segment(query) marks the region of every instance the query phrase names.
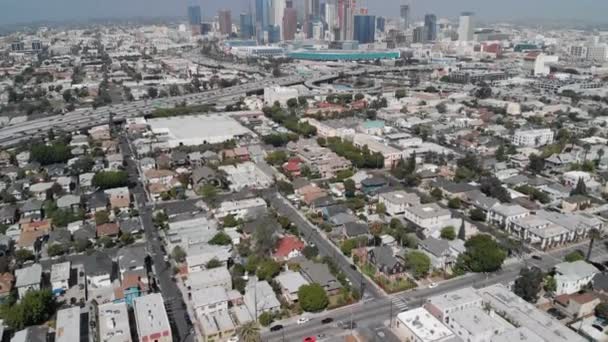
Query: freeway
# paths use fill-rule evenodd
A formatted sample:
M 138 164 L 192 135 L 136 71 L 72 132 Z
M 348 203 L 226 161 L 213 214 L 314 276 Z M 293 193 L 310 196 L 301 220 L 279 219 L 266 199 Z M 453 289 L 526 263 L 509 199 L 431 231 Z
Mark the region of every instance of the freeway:
M 397 314 L 408 309 L 421 306 L 430 297 L 448 293 L 466 287 L 481 288 L 500 283 L 507 284 L 514 281 L 522 268 L 535 266 L 547 271 L 563 260 L 564 256 L 575 250 L 585 250 L 588 242 L 584 242 L 543 254 L 540 260 L 530 257 L 512 260 L 499 271 L 491 274 L 469 274 L 443 282 L 434 288 L 420 288 L 377 299 L 369 298 L 353 305 L 309 316 L 311 319 L 307 324 L 297 325 L 294 318 L 274 323 L 283 325 L 285 327 L 277 332 L 264 331 L 262 335 L 264 341 L 270 342 L 287 341 L 302 341 L 304 337 L 322 334 L 329 336 L 336 336 L 342 334 L 343 330 L 336 326 L 336 322 L 344 322 L 355 321 L 358 327 L 373 327 L 382 324 L 389 326 L 393 323 Z M 592 258 L 608 255 L 607 240 L 596 242 Z M 329 317 L 333 318 L 334 322 L 330 324 L 322 324 L 322 320 Z

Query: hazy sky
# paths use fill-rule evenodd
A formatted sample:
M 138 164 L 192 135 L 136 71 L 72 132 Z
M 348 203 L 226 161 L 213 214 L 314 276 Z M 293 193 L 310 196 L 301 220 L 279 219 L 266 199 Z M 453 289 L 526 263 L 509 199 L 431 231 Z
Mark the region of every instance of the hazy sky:
M 56 20 L 119 17 L 132 17 L 185 16 L 186 4 L 191 1 L 200 1 L 204 18 L 215 16 L 219 8 L 230 8 L 236 13 L 247 9 L 248 0 L 0 0 L 0 24 L 6 24 L 46 20 Z M 608 1 L 604 0 L 409 0 L 412 4 L 413 16 L 418 17 L 427 12 L 432 12 L 442 16 L 455 17 L 461 11 L 474 11 L 482 19 L 522 19 L 531 18 L 588 20 L 598 22 L 607 22 Z M 403 0 L 358 0 L 358 3 L 369 6 L 371 14 L 390 16 L 396 15 L 398 6 Z

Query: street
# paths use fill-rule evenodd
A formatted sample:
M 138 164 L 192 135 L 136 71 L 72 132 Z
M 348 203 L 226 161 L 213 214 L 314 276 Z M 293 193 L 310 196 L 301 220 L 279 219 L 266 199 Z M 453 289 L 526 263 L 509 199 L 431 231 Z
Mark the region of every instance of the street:
M 158 289 L 162 294 L 169 319 L 173 329 L 174 335 L 174 339 L 181 342 L 191 341 L 195 341 L 193 334 L 194 330 L 186 309 L 181 292 L 172 278 L 172 271 L 169 263 L 165 262 L 163 253 L 161 247 L 161 241 L 158 232 L 154 226 L 153 219 L 153 211 L 151 206 L 147 204 L 147 199 L 143 186 L 139 180 L 139 175 L 137 166 L 132 158 L 129 158 L 132 154 L 130 147 L 125 138 L 121 138 L 121 150 L 127 162 L 126 169 L 130 176 L 130 180 L 136 182 L 136 186 L 131 189 L 138 210 L 140 215 L 146 237 L 147 248 L 151 258 L 153 272 L 157 283 Z

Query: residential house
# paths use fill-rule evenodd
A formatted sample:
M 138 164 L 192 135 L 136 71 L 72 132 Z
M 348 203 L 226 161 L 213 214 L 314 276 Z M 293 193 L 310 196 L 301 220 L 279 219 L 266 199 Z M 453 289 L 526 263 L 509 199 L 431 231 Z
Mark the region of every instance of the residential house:
M 44 201 L 45 200 L 49 199 L 49 195 L 55 183 L 56 182 L 42 182 L 33 184 L 29 187 L 29 191 L 36 199 Z
M 164 301 L 160 293 L 153 293 L 137 298 L 133 300 L 133 309 L 137 330 L 137 335 L 141 341 L 171 342 L 173 341 L 172 332 L 166 310 Z
M 22 330 L 17 331 L 11 339 L 10 342 L 47 342 L 49 339 L 49 330 L 48 326 L 44 325 L 37 325 L 35 326 L 30 326 Z
M 19 210 L 21 214 L 22 218 L 27 218 L 33 220 L 38 220 L 42 219 L 43 212 L 43 208 L 44 202 L 34 198 L 28 200 L 23 204 Z
M 92 182 L 93 178 L 96 174 L 92 172 L 87 172 L 89 173 L 81 173 L 78 177 L 79 189 L 84 192 L 87 193 L 93 189 L 93 185 Z
M 590 207 L 592 202 L 590 197 L 582 195 L 575 195 L 562 199 L 561 203 L 562 211 L 568 213 L 580 210 L 583 210 Z
M 130 217 L 132 218 L 128 218 L 120 219 L 118 223 L 121 234 L 136 234 L 143 231 L 143 228 L 139 217 Z
M 114 153 L 110 154 L 106 154 L 106 160 L 108 164 L 108 165 L 107 169 L 117 171 L 115 170 L 119 170 L 124 169 L 124 162 L 123 155 L 120 153 Z
M 439 188 L 442 192 L 445 197 L 450 198 L 458 198 L 461 200 L 465 200 L 467 193 L 478 189 L 474 186 L 467 183 L 457 183 L 446 181 L 440 181 L 435 184 L 435 187 Z
M 173 150 L 171 154 L 171 162 L 173 167 L 177 167 L 184 166 L 188 165 L 188 154 L 185 152 L 177 150 Z
M 15 223 L 17 219 L 18 215 L 17 214 L 17 206 L 12 204 L 8 204 L 0 207 L 0 224 L 10 225 Z
M 55 330 L 55 342 L 79 342 L 81 338 L 81 308 L 77 306 L 66 308 L 67 309 L 58 310 L 57 314 Z
M 249 199 L 230 201 L 225 201 L 221 203 L 215 214 L 217 218 L 222 218 L 228 215 L 232 215 L 238 219 L 248 219 L 259 216 L 267 211 L 267 207 L 266 203 L 263 199 L 259 198 L 253 198 Z
M 55 295 L 60 295 L 64 293 L 70 288 L 69 280 L 70 282 L 71 264 L 70 260 L 62 263 L 53 264 L 51 267 L 51 278 L 50 278 L 52 290 Z
M 221 181 L 216 172 L 216 171 L 206 166 L 199 166 L 192 171 L 191 179 L 193 188 L 198 188 L 205 185 L 209 184 L 217 187 L 221 185 Z
M 102 224 L 96 225 L 96 234 L 98 238 L 105 237 L 117 237 L 120 231 L 120 228 L 118 224 L 114 222 L 110 222 Z
M 245 290 L 245 294 L 243 300 L 252 317 L 258 317 L 265 312 L 276 312 L 280 309 L 281 305 L 268 281 L 258 281 L 255 279 L 251 279 L 247 285 Z
M 227 311 L 230 300 L 228 293 L 230 291 L 220 286 L 212 287 L 204 288 L 191 292 L 191 301 L 196 317 L 199 319 L 205 316 L 211 316 L 220 311 Z
M 118 265 L 118 268 L 121 280 L 126 272 L 137 273 L 147 276 L 146 264 L 146 260 L 148 257 L 148 253 L 145 245 L 132 245 L 134 246 L 124 247 L 118 250 L 116 258 L 116 261 Z
M 19 298 L 23 298 L 23 297 L 28 291 L 33 290 L 35 291 L 40 290 L 41 286 L 42 278 L 42 266 L 37 263 L 30 266 L 25 267 L 15 270 L 15 277 L 16 279 L 15 286 L 17 289 Z
M 378 271 L 388 276 L 392 276 L 401 275 L 405 270 L 404 260 L 400 257 L 395 255 L 392 248 L 388 246 L 379 246 L 372 249 L 368 252 L 368 261 L 377 268 Z
M 383 204 L 386 208 L 386 213 L 390 216 L 397 216 L 404 215 L 406 208 L 418 205 L 420 204 L 420 198 L 415 194 L 400 190 L 398 191 L 394 191 L 381 193 L 378 198 L 379 202 Z
M 98 191 L 89 195 L 88 199 L 86 201 L 86 206 L 89 212 L 94 214 L 99 211 L 106 211 L 108 208 L 108 195 L 104 192 Z
M 554 277 L 557 287 L 554 293 L 557 295 L 576 293 L 591 283 L 596 274 L 601 272 L 594 266 L 582 260 L 572 262 L 564 262 L 556 265 L 554 269 L 555 273 Z
M 466 287 L 461 289 L 438 295 L 433 296 L 428 299 L 424 306 L 431 314 L 443 322 L 449 324 L 451 321 L 451 315 L 456 312 L 461 312 L 469 308 L 475 307 L 478 308 L 482 308 L 483 298 L 471 287 Z
M 130 210 L 131 199 L 130 194 L 128 187 L 122 187 L 118 188 L 108 189 L 103 192 L 108 196 L 111 209 L 118 209 L 122 211 Z
M 601 303 L 600 297 L 590 292 L 585 293 L 577 293 L 570 295 L 567 294 L 556 296 L 554 301 L 556 309 L 557 308 L 569 317 L 577 319 L 593 315 L 595 307 Z
M 451 267 L 456 261 L 459 255 L 465 251 L 464 241 L 458 239 L 451 241 L 441 239 L 437 239 L 432 236 L 420 241 L 418 248 L 430 258 L 433 269 L 445 270 Z
M 232 289 L 232 280 L 231 275 L 227 268 L 223 267 L 220 267 L 189 273 L 187 278 L 184 282 L 189 291 L 195 291 L 207 288 L 215 287 L 217 286 L 222 287 L 228 291 Z
M 153 158 L 149 157 L 144 157 L 139 160 L 139 164 L 141 169 L 144 173 L 149 170 L 156 168 L 156 162 Z
M 358 222 L 348 222 L 343 225 L 343 234 L 346 239 L 361 237 L 371 238 L 371 234 L 370 234 L 368 225 L 366 223 Z
M 298 292 L 300 287 L 304 285 L 308 285 L 309 283 L 301 274 L 293 271 L 290 271 L 282 273 L 275 278 L 275 282 L 280 285 L 282 297 L 289 303 L 293 303 L 298 302 Z
M 430 235 L 428 232 L 435 229 L 447 226 L 451 218 L 451 212 L 447 209 L 441 207 L 433 202 L 429 204 L 422 204 L 406 208 L 404 215 L 405 219 L 425 229 L 425 235 Z
M 68 194 L 58 198 L 56 202 L 58 208 L 62 210 L 73 211 L 71 212 L 76 212 L 80 209 L 81 205 L 81 200 L 80 196 L 69 194 Z
M 99 305 L 97 315 L 98 319 L 97 326 L 100 341 L 113 342 L 132 342 L 131 333 L 130 322 L 127 304 L 123 302 L 117 303 L 106 303 Z
M 336 294 L 340 291 L 341 287 L 340 283 L 335 276 L 332 275 L 327 265 L 322 263 L 317 263 L 307 260 L 300 263 L 301 268 L 300 272 L 308 282 L 312 283 L 316 283 L 323 287 L 328 294 Z
M 523 207 L 519 205 L 503 204 L 499 204 L 492 207 L 488 212 L 487 221 L 492 224 L 496 225 L 504 229 L 509 226 L 511 222 L 517 219 L 525 217 L 529 215 L 530 211 Z
M 51 230 L 51 222 L 48 220 L 41 221 L 25 222 L 20 225 L 21 232 L 19 236 L 19 240 L 17 242 L 17 247 L 27 249 L 33 252 L 40 250 L 41 244 L 44 237 L 48 236 Z
M 386 179 L 379 177 L 373 176 L 375 177 L 367 178 L 361 181 L 361 189 L 364 193 L 369 195 L 374 193 L 380 189 L 388 185 L 388 183 Z
M 70 193 L 73 191 L 75 184 L 74 178 L 69 176 L 65 176 L 61 177 L 58 177 L 55 181 L 61 188 L 65 193 Z
M 87 287 L 89 291 L 100 288 L 111 287 L 113 278 L 112 280 L 111 276 L 113 272 L 114 263 L 109 255 L 101 251 L 97 251 L 89 255 L 87 255 L 83 258 L 82 263 L 83 269 L 85 270 L 86 276 Z
M 273 254 L 273 258 L 278 261 L 287 261 L 294 258 L 301 256 L 301 253 L 304 248 L 304 243 L 298 237 L 291 235 L 286 235 L 278 240 Z
M 170 186 L 173 180 L 176 176 L 176 173 L 174 171 L 165 169 L 150 169 L 144 172 L 145 178 L 149 184 L 161 184 L 166 186 Z

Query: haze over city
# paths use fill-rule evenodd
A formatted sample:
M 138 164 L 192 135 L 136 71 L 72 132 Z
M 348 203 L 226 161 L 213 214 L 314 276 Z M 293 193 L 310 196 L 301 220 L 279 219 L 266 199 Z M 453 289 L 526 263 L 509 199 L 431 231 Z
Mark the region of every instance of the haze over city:
M 24 342 L 606 342 L 608 333 L 608 32 L 607 1 L 537 0 L 398 0 L 178 0 L 3 0 L 0 6 L 0 341 Z

